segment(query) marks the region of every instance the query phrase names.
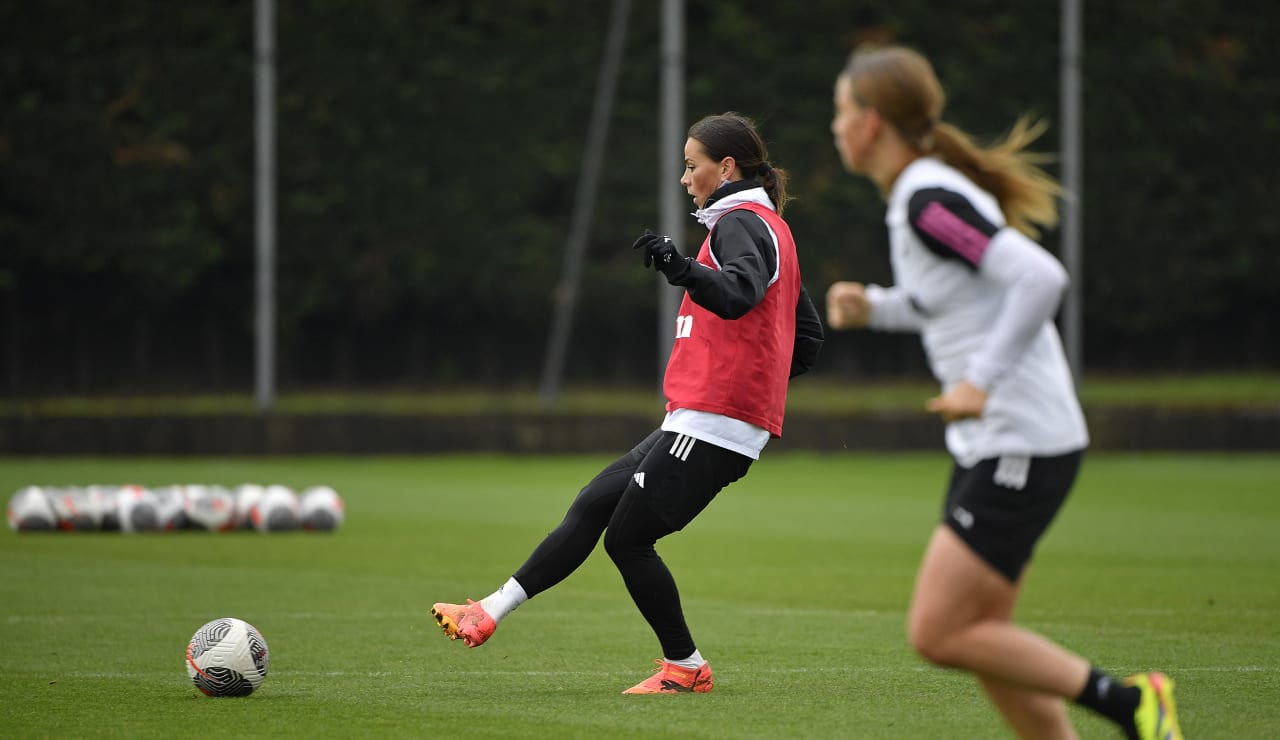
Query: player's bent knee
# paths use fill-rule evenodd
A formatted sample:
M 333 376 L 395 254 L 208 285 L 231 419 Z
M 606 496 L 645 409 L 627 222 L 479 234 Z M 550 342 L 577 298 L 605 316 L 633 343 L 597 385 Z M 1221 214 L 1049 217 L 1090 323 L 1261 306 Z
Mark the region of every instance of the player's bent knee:
M 620 565 L 627 562 L 645 558 L 653 553 L 653 542 L 648 540 L 642 540 L 632 537 L 626 537 L 615 534 L 612 530 L 606 530 L 603 542 L 603 547 L 606 553 L 614 563 Z
M 908 627 L 908 640 L 914 652 L 925 660 L 935 665 L 943 667 L 956 667 L 955 658 L 955 652 L 952 648 L 953 642 L 949 634 L 941 630 L 928 628 L 920 622 L 913 620 Z

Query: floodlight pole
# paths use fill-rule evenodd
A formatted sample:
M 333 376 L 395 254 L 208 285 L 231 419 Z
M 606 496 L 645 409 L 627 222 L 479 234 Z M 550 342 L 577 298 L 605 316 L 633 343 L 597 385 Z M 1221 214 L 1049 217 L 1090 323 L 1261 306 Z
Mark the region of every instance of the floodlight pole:
M 255 0 L 255 156 L 256 314 L 256 361 L 255 378 L 257 407 L 260 413 L 268 413 L 273 406 L 275 391 L 275 246 L 276 231 L 275 190 L 274 15 L 274 0 Z
M 685 0 L 662 0 L 661 79 L 659 122 L 660 131 L 658 152 L 659 168 L 658 196 L 660 233 L 672 236 L 680 245 L 687 211 L 682 205 L 685 194 L 679 183 L 682 173 L 685 136 L 684 76 L 685 31 L 684 24 Z M 675 321 L 683 291 L 670 285 L 658 275 L 658 384 L 661 389 L 667 363 L 674 343 Z M 687 253 L 694 245 L 681 244 Z
M 1067 194 L 1062 201 L 1061 235 L 1063 263 L 1071 279 L 1063 308 L 1065 350 L 1077 387 L 1082 382 L 1083 364 L 1083 283 L 1082 208 L 1083 188 L 1082 165 L 1082 108 L 1081 97 L 1082 27 L 1082 8 L 1084 0 L 1062 0 L 1060 77 L 1062 122 L 1061 145 L 1063 168 L 1062 183 Z
M 625 42 L 630 0 L 614 0 L 608 35 L 605 43 L 604 60 L 600 68 L 584 154 L 582 175 L 578 180 L 573 216 L 560 279 L 554 295 L 555 313 L 542 373 L 539 395 L 543 405 L 550 405 L 558 400 L 574 311 L 576 307 L 583 259 L 588 239 L 609 128 L 609 124 Z

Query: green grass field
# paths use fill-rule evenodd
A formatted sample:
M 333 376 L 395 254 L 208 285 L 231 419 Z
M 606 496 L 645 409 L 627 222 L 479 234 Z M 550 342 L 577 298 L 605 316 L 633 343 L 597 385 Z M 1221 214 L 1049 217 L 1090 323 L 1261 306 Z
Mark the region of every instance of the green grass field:
M 647 675 L 658 648 L 602 550 L 566 582 L 521 607 L 486 645 L 473 651 L 443 638 L 425 613 L 433 601 L 481 597 L 505 580 L 561 515 L 575 493 L 608 459 L 509 457 L 238 459 L 0 459 L 0 491 L 6 496 L 24 484 L 326 483 L 345 495 L 348 523 L 336 534 L 0 534 L 0 737 L 269 737 L 654 738 L 1001 738 L 1009 735 L 966 675 L 925 666 L 904 641 L 904 613 L 918 557 L 939 505 L 948 464 L 944 455 L 768 455 L 764 459 L 687 529 L 658 545 L 676 575 L 698 647 L 716 667 L 717 689 L 706 696 L 623 697 L 619 692 Z M 1018 618 L 1117 674 L 1160 668 L 1176 678 L 1183 730 L 1192 738 L 1271 738 L 1280 731 L 1280 456 L 1091 456 L 1072 500 L 1043 543 Z M 204 698 L 189 684 L 182 660 L 186 642 L 200 624 L 219 616 L 239 616 L 260 628 L 271 648 L 271 672 L 260 691 L 244 700 Z M 1073 708 L 1078 729 L 1084 738 L 1120 737 L 1109 725 Z

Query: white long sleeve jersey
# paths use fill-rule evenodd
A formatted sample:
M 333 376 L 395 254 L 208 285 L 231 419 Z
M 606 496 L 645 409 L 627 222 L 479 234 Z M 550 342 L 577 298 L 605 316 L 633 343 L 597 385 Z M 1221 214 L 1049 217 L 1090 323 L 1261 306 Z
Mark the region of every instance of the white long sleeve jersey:
M 899 176 L 890 193 L 886 216 L 895 286 L 867 286 L 872 305 L 871 328 L 889 331 L 919 331 L 930 366 L 944 390 L 964 379 L 989 393 L 982 418 L 949 423 L 946 432 L 947 449 L 966 468 L 983 459 L 1009 455 L 1052 456 L 1082 449 L 1088 445 L 1088 431 L 1053 318 L 1068 280 L 1060 263 L 1039 245 L 1008 225 L 996 200 L 957 170 L 931 157 L 914 160 Z

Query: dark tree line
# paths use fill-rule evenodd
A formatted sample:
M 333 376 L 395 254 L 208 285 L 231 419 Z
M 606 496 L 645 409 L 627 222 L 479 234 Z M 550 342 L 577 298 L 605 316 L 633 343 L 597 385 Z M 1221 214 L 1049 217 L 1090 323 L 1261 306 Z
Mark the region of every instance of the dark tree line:
M 507 0 L 280 0 L 277 24 L 280 381 L 282 387 L 533 383 L 541 367 L 610 4 Z M 253 34 L 251 2 L 0 2 L 0 393 L 247 390 L 253 369 Z M 1189 0 L 1085 4 L 1085 359 L 1089 370 L 1149 372 L 1279 368 L 1280 210 L 1273 205 L 1280 165 L 1279 8 Z M 930 54 L 950 95 L 946 118 L 984 139 L 999 135 L 1024 111 L 1051 121 L 1042 149 L 1058 148 L 1058 3 L 959 2 L 776 3 L 687 0 L 687 117 L 737 109 L 760 122 L 776 163 L 792 171 L 792 221 L 809 290 L 819 296 L 833 278 L 889 279 L 880 197 L 869 185 L 842 172 L 830 136 L 832 81 L 852 46 L 869 39 L 895 39 Z M 636 233 L 656 225 L 658 161 L 681 153 L 657 151 L 659 22 L 656 3 L 634 3 L 568 369 L 570 382 L 650 383 L 657 363 L 655 276 L 641 269 L 629 246 Z M 864 376 L 924 373 L 915 340 L 858 333 L 831 337 L 820 373 Z M 689 252 L 703 236 L 692 218 L 679 244 Z

